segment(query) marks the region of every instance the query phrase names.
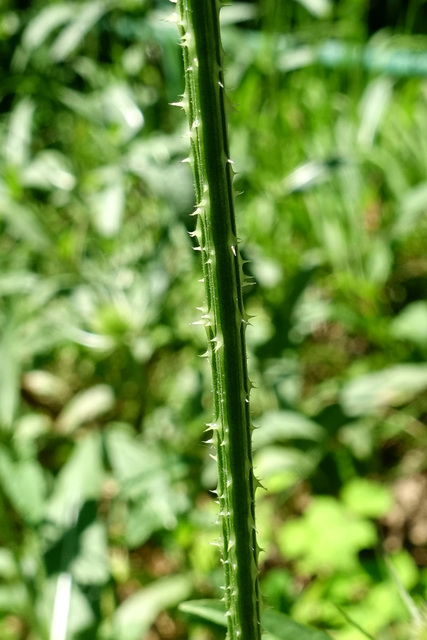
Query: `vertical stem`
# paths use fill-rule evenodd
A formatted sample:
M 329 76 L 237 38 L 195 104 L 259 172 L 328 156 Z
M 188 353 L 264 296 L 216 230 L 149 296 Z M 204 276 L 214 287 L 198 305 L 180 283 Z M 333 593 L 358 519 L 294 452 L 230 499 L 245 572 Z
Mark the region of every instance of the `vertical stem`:
M 261 636 L 254 502 L 255 484 L 252 461 L 250 408 L 245 335 L 247 320 L 243 304 L 242 287 L 245 278 L 238 248 L 234 210 L 233 173 L 229 154 L 219 21 L 220 0 L 178 0 L 178 21 L 183 49 L 186 89 L 181 105 L 187 112 L 192 153 L 189 161 L 193 168 L 197 205 L 194 215 L 198 217 L 196 235 L 200 243 L 206 298 L 202 319 L 207 331 L 209 346 L 208 354 L 212 370 L 215 419 L 209 427 L 213 430 L 213 440 L 216 445 L 218 466 L 218 494 L 220 509 L 222 559 L 225 571 L 225 600 L 227 612 L 229 639 L 259 640 Z

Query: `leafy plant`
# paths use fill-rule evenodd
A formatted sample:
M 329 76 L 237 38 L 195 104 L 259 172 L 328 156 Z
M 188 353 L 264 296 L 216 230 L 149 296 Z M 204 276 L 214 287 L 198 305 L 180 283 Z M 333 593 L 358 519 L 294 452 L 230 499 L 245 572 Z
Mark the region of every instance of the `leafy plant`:
M 69 640 L 122 640 L 133 637 L 220 640 L 225 632 L 224 578 L 216 547 L 208 545 L 218 534 L 216 506 L 210 493 L 216 482 L 216 463 L 202 444 L 201 424 L 214 420 L 206 363 L 197 357 L 207 343 L 203 326 L 190 326 L 201 298 L 199 251 L 190 252 L 194 191 L 188 166 L 179 163 L 189 147 L 183 113 L 169 106 L 182 88 L 182 58 L 168 0 L 4 1 L 0 18 L 0 169 L 0 637 L 4 640 L 45 640 L 54 636 Z M 424 9 L 417 0 L 384 3 L 378 30 L 365 0 L 237 0 L 220 11 L 226 83 L 235 107 L 229 110 L 231 158 L 235 161 L 239 232 L 246 242 L 238 248 L 255 285 L 244 289 L 247 314 L 257 317 L 246 334 L 253 424 L 254 465 L 266 488 L 256 498 L 260 588 L 266 608 L 261 615 L 265 637 L 303 637 L 309 625 L 340 640 L 361 640 L 363 631 L 374 638 L 405 640 L 411 633 L 422 635 L 426 580 L 425 474 L 426 462 L 426 205 L 427 119 Z M 406 608 L 381 558 L 384 548 L 414 605 Z M 189 598 L 193 613 L 183 614 L 178 605 Z

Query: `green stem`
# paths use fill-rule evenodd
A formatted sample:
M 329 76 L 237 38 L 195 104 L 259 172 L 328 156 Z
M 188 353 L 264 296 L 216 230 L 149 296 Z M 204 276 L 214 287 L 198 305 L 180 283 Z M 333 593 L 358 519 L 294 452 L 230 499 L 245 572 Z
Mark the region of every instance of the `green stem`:
M 255 484 L 252 461 L 250 408 L 245 335 L 247 320 L 243 305 L 242 286 L 244 275 L 237 241 L 234 209 L 233 172 L 229 155 L 219 22 L 220 3 L 215 0 L 178 0 L 178 22 L 182 39 L 186 87 L 184 98 L 181 104 L 187 112 L 192 153 L 190 161 L 193 167 L 197 205 L 195 212 L 198 218 L 196 235 L 200 243 L 206 298 L 202 319 L 207 331 L 213 381 L 215 420 L 209 427 L 213 430 L 218 462 L 218 494 L 220 509 L 222 559 L 225 570 L 225 599 L 230 640 L 259 640 L 261 636 L 254 502 Z

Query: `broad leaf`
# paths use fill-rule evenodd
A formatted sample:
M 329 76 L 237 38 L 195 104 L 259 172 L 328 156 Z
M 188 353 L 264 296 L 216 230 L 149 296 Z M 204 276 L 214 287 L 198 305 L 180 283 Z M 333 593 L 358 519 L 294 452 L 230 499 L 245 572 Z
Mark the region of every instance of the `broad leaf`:
M 112 637 L 116 640 L 141 640 L 148 632 L 150 627 L 155 621 L 159 613 L 165 609 L 176 606 L 190 594 L 192 589 L 192 580 L 187 576 L 181 575 L 160 579 L 130 596 L 120 605 L 114 614 L 112 626 L 113 630 Z

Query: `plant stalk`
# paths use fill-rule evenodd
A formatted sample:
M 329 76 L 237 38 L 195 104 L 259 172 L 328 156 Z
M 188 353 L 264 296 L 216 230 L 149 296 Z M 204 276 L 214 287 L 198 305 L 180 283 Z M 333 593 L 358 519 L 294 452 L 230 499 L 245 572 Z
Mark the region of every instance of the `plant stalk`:
M 249 396 L 250 384 L 248 379 L 245 331 L 248 322 L 243 303 L 242 287 L 245 281 L 243 262 L 239 253 L 234 208 L 233 173 L 229 150 L 219 20 L 220 1 L 216 0 L 177 0 L 177 20 L 181 36 L 185 73 L 185 93 L 180 104 L 187 113 L 192 156 L 188 159 L 193 168 L 197 205 L 194 213 L 197 217 L 197 228 L 193 235 L 197 237 L 201 254 L 206 298 L 201 321 L 207 332 L 209 348 L 207 353 L 212 369 L 215 419 L 207 428 L 212 431 L 218 465 L 218 493 L 221 533 L 219 541 L 225 573 L 225 599 L 229 640 L 259 640 L 261 636 L 259 591 L 257 561 L 258 550 L 256 538 L 254 504 L 256 480 L 253 474 Z

